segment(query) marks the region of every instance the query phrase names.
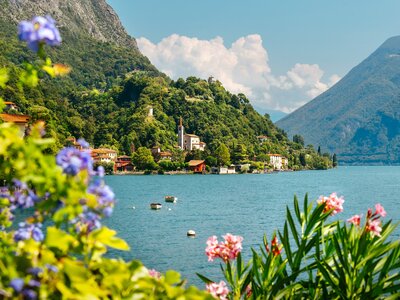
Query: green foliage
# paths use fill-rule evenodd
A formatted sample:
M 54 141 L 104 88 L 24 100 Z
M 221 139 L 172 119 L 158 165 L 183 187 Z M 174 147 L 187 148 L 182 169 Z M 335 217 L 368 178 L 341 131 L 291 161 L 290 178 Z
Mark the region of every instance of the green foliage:
M 224 144 L 220 144 L 216 150 L 215 151 L 215 155 L 217 162 L 219 166 L 229 165 L 230 163 L 230 155 L 228 147 Z
M 157 168 L 157 164 L 155 163 L 154 159 L 150 150 L 144 147 L 141 147 L 137 149 L 137 150 L 132 156 L 132 161 L 138 170 L 153 170 Z
M 94 169 L 96 169 L 97 170 L 99 166 L 102 166 L 104 168 L 105 174 L 110 175 L 112 175 L 114 172 L 114 163 L 112 162 L 103 162 L 99 161 L 94 163 Z

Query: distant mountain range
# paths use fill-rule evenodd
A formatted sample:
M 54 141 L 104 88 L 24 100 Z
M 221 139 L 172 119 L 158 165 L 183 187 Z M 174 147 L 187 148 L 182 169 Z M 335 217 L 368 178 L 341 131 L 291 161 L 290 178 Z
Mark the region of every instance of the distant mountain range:
M 400 164 L 400 36 L 396 36 L 387 40 L 373 53 L 361 63 L 350 71 L 346 76 L 330 89 L 294 112 L 275 123 L 290 135 L 299 134 L 305 138 L 306 143 L 310 143 L 336 153 L 343 164 Z

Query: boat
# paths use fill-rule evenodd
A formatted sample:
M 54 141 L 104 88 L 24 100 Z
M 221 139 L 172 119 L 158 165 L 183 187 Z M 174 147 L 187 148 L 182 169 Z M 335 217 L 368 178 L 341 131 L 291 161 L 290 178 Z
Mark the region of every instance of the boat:
M 176 203 L 178 199 L 177 197 L 173 196 L 165 196 L 165 202 Z
M 193 230 L 188 230 L 187 232 L 187 236 L 190 237 L 192 237 L 196 236 L 196 232 Z
M 160 203 L 151 203 L 150 206 L 150 208 L 154 210 L 158 210 L 162 208 L 162 204 Z

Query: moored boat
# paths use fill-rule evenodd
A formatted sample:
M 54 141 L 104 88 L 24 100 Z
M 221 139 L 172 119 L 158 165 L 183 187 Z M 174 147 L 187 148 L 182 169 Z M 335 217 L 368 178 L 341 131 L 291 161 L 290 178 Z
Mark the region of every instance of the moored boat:
M 173 203 L 177 202 L 178 198 L 174 196 L 165 196 L 165 202 L 168 202 Z
M 162 204 L 160 203 L 151 203 L 150 206 L 150 208 L 154 210 L 158 210 L 162 208 Z

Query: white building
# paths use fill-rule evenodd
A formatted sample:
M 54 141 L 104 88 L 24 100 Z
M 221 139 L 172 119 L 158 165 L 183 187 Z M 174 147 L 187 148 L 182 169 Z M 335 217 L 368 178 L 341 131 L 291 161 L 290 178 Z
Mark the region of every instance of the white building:
M 178 145 L 180 149 L 189 151 L 196 150 L 204 151 L 205 149 L 206 143 L 200 141 L 200 140 L 199 136 L 192 134 L 185 134 L 184 130 L 184 126 L 182 124 L 182 118 L 180 118 L 180 123 L 178 127 Z
M 270 158 L 270 165 L 272 166 L 274 170 L 278 170 L 287 169 L 288 165 L 288 159 L 279 154 L 268 154 L 268 155 Z
M 95 163 L 96 162 L 104 162 L 108 163 L 115 162 L 117 159 L 117 151 L 116 151 L 112 149 L 102 148 L 98 148 L 100 149 L 94 149 L 91 151 L 91 155 Z

